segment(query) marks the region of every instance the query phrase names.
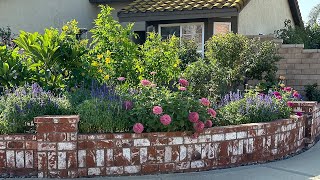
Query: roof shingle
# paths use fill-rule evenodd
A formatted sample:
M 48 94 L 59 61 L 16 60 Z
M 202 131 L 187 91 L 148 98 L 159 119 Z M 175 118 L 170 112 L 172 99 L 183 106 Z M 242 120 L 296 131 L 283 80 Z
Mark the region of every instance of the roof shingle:
M 227 8 L 236 8 L 237 10 L 241 10 L 245 5 L 248 0 L 136 0 L 121 10 L 121 13 L 136 13 L 155 12 L 176 11 L 200 9 Z

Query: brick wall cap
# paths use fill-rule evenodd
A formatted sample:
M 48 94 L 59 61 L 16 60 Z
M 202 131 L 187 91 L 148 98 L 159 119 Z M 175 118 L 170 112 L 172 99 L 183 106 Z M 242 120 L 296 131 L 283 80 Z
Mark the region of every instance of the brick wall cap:
M 34 119 L 34 123 L 51 123 L 49 124 L 56 123 L 74 123 L 72 124 L 78 123 L 80 119 L 79 115 L 61 115 L 57 116 L 45 115 L 47 116 L 43 116 L 35 117 Z

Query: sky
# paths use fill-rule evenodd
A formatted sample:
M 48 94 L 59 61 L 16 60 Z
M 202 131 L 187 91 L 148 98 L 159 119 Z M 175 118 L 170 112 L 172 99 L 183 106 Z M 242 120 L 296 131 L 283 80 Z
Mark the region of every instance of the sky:
M 308 20 L 308 16 L 312 8 L 318 4 L 320 4 L 320 0 L 298 0 L 300 8 L 300 9 L 304 22 L 307 22 Z

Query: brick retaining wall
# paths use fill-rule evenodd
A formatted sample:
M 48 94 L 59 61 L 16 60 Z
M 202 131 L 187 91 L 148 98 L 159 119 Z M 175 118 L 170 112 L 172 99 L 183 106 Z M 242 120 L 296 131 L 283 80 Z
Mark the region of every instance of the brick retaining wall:
M 92 176 L 132 175 L 196 171 L 237 166 L 241 165 L 278 159 L 301 150 L 305 147 L 306 138 L 310 144 L 320 134 L 319 112 L 315 102 L 296 102 L 296 111 L 312 112 L 313 116 L 309 119 L 305 116 L 298 118 L 279 120 L 267 123 L 259 123 L 222 127 L 216 127 L 207 129 L 195 139 L 191 138 L 191 132 L 177 132 L 133 134 L 129 133 L 121 134 L 78 134 L 77 125 L 79 121 L 79 116 L 51 116 L 35 118 L 37 135 L 12 135 L 0 136 L 0 174 L 11 173 L 18 175 L 30 175 L 35 174 L 39 177 L 53 177 L 68 178 Z
M 279 68 L 277 74 L 281 75 L 286 77 L 286 85 L 291 86 L 295 89 L 299 91 L 303 91 L 305 85 L 317 83 L 320 85 L 320 49 L 304 49 L 304 44 L 282 44 L 278 52 L 282 59 L 277 64 Z

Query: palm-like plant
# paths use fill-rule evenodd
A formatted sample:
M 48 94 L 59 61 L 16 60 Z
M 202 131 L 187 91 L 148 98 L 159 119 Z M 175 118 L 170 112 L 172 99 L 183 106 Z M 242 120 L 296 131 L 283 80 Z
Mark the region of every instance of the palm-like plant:
M 319 4 L 314 7 L 313 8 L 309 14 L 309 19 L 308 24 L 310 25 L 314 25 L 320 17 L 320 4 Z

